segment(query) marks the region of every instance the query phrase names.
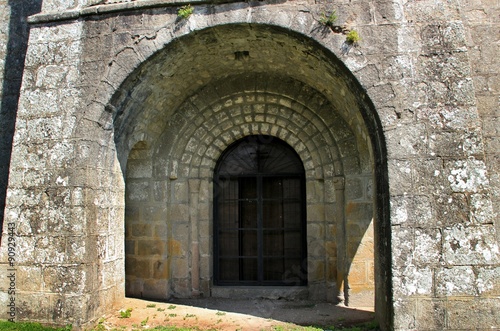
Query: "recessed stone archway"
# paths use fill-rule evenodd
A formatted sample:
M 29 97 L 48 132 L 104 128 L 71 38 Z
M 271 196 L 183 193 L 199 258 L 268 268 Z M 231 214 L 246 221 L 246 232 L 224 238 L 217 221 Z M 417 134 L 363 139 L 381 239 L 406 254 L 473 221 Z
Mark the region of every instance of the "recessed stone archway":
M 137 204 L 139 212 L 130 209 L 131 204 L 127 203 L 127 228 L 132 224 L 161 229 L 159 233 L 149 230 L 154 239 L 132 235 L 128 237 L 127 247 L 133 247 L 133 253 L 127 261 L 140 257 L 139 250 L 149 255 L 141 276 L 127 275 L 127 291 L 129 295 L 154 297 L 210 295 L 212 288 L 212 185 L 213 171 L 218 158 L 231 143 L 245 136 L 260 134 L 278 137 L 294 148 L 301 158 L 306 169 L 307 193 L 308 270 L 311 277 L 306 295 L 310 298 L 333 301 L 354 299 L 356 293 L 375 290 L 375 274 L 379 279 L 379 290 L 386 299 L 388 284 L 380 284 L 380 279 L 388 279 L 380 271 L 388 256 L 383 254 L 377 265 L 374 261 L 374 236 L 385 236 L 379 229 L 373 230 L 373 220 L 380 217 L 377 201 L 375 175 L 377 171 L 384 177 L 383 157 L 371 139 L 383 140 L 373 128 L 378 123 L 371 104 L 344 67 L 330 54 L 310 40 L 299 35 L 283 35 L 280 28 L 256 25 L 232 25 L 214 27 L 188 35 L 174 42 L 149 60 L 126 80 L 112 102 L 112 108 L 118 111 L 115 121 L 115 139 L 122 169 L 127 162 L 130 148 L 142 140 L 150 147 L 148 169 L 150 173 L 139 190 L 146 188 L 146 198 Z M 285 54 L 296 62 L 292 70 L 284 74 L 281 64 L 273 66 Z M 195 57 L 201 50 L 200 41 L 210 42 L 209 56 Z M 267 50 L 266 58 L 253 57 L 254 51 L 235 51 L 234 44 L 240 49 Z M 159 210 L 152 222 L 142 217 L 145 208 Z M 317 68 L 307 62 L 311 49 L 317 53 L 313 61 Z M 167 281 L 157 267 L 168 269 Z M 270 46 L 280 39 L 282 49 Z M 188 65 L 197 71 L 178 71 Z M 184 85 L 192 79 L 197 89 Z M 140 196 L 128 189 L 127 202 L 131 195 Z M 222 56 L 227 58 L 222 61 L 216 61 Z M 230 33 L 219 38 L 230 29 Z
M 483 61 L 491 47 L 476 48 L 490 38 L 491 18 L 495 11 L 493 5 L 477 20 L 478 3 L 420 1 L 388 5 L 387 1 L 311 2 L 284 1 L 256 2 L 197 2 L 189 19 L 178 20 L 177 9 L 183 4 L 167 0 L 153 1 L 76 1 L 44 0 L 43 12 L 26 19 L 31 24 L 13 142 L 11 159 L 2 244 L 11 236 L 12 223 L 16 228 L 17 319 L 87 328 L 124 296 L 124 175 L 130 155 L 128 183 L 140 188 L 145 177 L 150 178 L 143 190 L 159 201 L 144 213 L 149 221 L 153 210 L 167 209 L 156 215 L 165 221 L 173 210 L 168 208 L 167 199 L 182 197 L 206 207 L 198 192 L 206 192 L 205 180 L 187 179 L 187 194 L 179 178 L 164 182 L 152 178 L 155 147 L 178 109 L 188 98 L 194 106 L 185 110 L 198 112 L 207 95 L 236 86 L 235 93 L 251 90 L 255 80 L 241 82 L 241 78 L 250 73 L 264 78 L 277 75 L 307 87 L 294 98 L 320 93 L 354 133 L 361 171 L 370 176 L 338 178 L 352 202 L 344 201 L 347 230 L 350 213 L 358 209 L 374 216 L 377 313 L 382 329 L 427 329 L 488 328 L 499 323 L 493 308 L 498 307 L 498 224 L 494 214 L 499 189 L 495 126 L 498 90 L 495 86 L 496 61 Z M 323 26 L 318 19 L 327 8 L 339 12 L 339 25 L 358 31 L 363 39 L 360 46 L 343 55 L 345 35 Z M 194 151 L 189 176 L 209 168 L 211 157 L 200 167 Z M 197 272 L 180 257 L 172 270 L 180 271 L 186 266 Z M 2 245 L 2 266 L 8 266 L 7 245 Z M 0 301 L 9 305 L 8 289 L 4 285 Z M 180 250 L 182 243 L 167 242 L 168 251 Z M 4 68 L 7 87 L 15 68 Z M 308 100 L 311 109 L 320 114 L 323 107 Z M 215 140 L 219 151 L 226 147 L 224 139 Z M 279 95 L 294 85 L 283 82 Z M 16 98 L 4 93 L 2 98 L 17 103 Z M 254 130 L 268 132 L 264 122 Z M 355 209 L 365 202 L 375 208 Z M 163 294 L 168 295 L 172 284 L 166 284 Z M 15 44 L 7 43 L 7 55 Z M 150 171 L 144 178 L 138 169 Z M 148 281 L 147 288 L 159 285 Z M 375 185 L 363 185 L 374 179 Z M 149 254 L 153 260 L 161 255 Z M 147 156 L 134 158 L 137 153 Z

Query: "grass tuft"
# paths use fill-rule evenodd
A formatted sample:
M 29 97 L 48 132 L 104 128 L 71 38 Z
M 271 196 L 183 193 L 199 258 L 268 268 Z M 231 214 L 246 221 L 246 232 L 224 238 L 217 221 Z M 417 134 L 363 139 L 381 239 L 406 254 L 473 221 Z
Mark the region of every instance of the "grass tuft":
M 71 325 L 64 327 L 57 328 L 44 326 L 39 323 L 25 322 L 18 322 L 0 321 L 0 330 L 13 331 L 69 331 L 73 330 Z

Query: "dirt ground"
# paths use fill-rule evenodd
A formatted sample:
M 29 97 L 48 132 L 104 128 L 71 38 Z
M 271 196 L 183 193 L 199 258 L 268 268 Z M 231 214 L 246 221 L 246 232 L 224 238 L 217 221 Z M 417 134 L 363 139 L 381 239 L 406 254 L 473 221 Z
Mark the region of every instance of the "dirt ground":
M 215 298 L 172 300 L 168 302 L 156 302 L 129 298 L 125 298 L 119 305 L 115 311 L 101 319 L 101 324 L 107 329 L 140 330 L 162 326 L 195 327 L 201 330 L 214 330 L 231 331 L 240 330 L 244 331 L 265 330 L 273 330 L 275 326 L 284 326 L 292 324 L 303 326 L 315 326 L 329 329 L 333 326 L 340 327 L 374 320 L 374 310 L 372 306 L 366 307 L 350 308 L 323 302 L 275 300 L 256 299 L 252 300 L 236 300 Z M 131 310 L 130 317 L 124 318 L 127 309 Z

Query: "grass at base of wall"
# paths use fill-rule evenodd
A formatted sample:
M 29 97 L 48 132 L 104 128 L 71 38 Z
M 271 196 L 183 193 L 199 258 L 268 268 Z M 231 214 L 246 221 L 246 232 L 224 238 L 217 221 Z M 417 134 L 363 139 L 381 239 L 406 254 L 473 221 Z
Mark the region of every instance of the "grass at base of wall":
M 70 326 L 68 326 L 61 328 L 46 327 L 41 325 L 40 323 L 22 322 L 12 322 L 0 320 L 0 330 L 5 331 L 3 330 L 22 331 L 69 331 L 73 328 Z
M 71 331 L 72 329 L 71 325 L 60 328 L 56 328 L 43 326 L 39 323 L 23 322 L 16 323 L 0 320 L 0 330 L 13 331 Z M 343 328 L 338 328 L 334 327 L 328 328 L 325 330 L 337 331 L 372 331 L 378 330 L 378 325 L 374 322 L 369 322 L 367 323 L 362 323 L 355 326 Z M 290 327 L 276 326 L 272 331 L 323 331 L 325 328 L 307 327 L 302 327 L 298 326 Z M 172 326 L 159 326 L 149 330 L 166 331 L 200 331 L 200 328 L 188 328 Z M 104 327 L 100 324 L 91 330 L 104 330 L 98 326 Z M 121 331 L 121 329 L 113 329 L 110 331 Z

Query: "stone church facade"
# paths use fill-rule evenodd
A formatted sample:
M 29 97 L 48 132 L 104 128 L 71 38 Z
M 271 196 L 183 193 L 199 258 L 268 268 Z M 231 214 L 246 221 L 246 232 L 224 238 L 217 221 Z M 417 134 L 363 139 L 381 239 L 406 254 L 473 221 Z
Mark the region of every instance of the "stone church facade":
M 188 3 L 167 0 L 103 1 L 87 0 L 0 1 L 1 152 L 0 217 L 3 221 L 0 289 L 1 317 L 88 328 L 124 296 L 163 299 L 174 297 L 256 297 L 321 300 L 353 306 L 368 296 L 374 298 L 376 316 L 383 330 L 482 330 L 500 328 L 500 223 L 497 216 L 500 192 L 499 162 L 500 62 L 499 3 L 495 1 L 376 0 L 306 1 L 192 1 L 193 14 L 181 18 L 177 10 Z M 352 44 L 346 37 L 351 30 L 359 33 L 361 40 Z M 255 170 L 242 169 L 255 162 Z M 327 22 L 334 11 L 338 19 Z

